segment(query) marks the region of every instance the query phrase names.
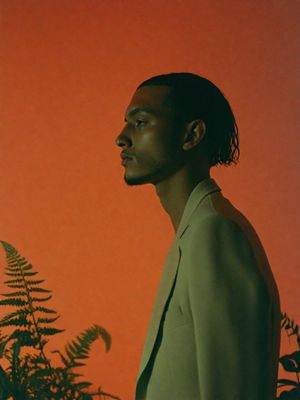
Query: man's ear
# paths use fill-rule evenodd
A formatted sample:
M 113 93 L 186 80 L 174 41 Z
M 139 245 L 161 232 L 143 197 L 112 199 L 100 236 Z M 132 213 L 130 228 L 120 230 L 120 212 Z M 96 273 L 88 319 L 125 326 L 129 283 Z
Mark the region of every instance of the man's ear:
M 194 120 L 187 124 L 183 145 L 182 146 L 183 150 L 189 150 L 200 143 L 204 136 L 206 132 L 206 126 L 203 120 Z

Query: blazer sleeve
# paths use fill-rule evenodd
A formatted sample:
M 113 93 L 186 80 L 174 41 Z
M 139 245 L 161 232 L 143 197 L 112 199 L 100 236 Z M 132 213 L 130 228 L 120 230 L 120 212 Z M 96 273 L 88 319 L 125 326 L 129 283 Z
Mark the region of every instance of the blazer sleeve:
M 270 350 L 270 329 L 269 324 L 271 299 L 265 281 L 262 276 L 249 240 L 239 225 L 228 217 L 221 215 L 217 215 L 208 218 L 200 223 L 190 235 L 186 246 L 186 261 L 188 265 L 188 292 L 194 328 L 198 372 L 199 390 L 202 399 L 209 400 L 275 400 L 272 396 L 273 390 L 270 374 L 271 367 L 269 362 Z

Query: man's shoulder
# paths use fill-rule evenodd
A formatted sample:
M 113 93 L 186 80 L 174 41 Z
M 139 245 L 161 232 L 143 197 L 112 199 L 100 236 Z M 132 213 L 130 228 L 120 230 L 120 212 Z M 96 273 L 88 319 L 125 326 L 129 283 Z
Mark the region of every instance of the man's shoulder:
M 225 198 L 220 198 L 217 203 L 210 202 L 210 207 L 207 203 L 203 208 L 200 207 L 195 211 L 190 220 L 187 228 L 180 240 L 181 250 L 200 254 L 210 254 L 210 252 L 219 253 L 219 255 L 242 254 L 250 259 L 254 256 L 262 262 L 268 263 L 265 251 L 260 239 L 256 231 L 253 226 L 244 214 L 243 214 L 236 208 Z
M 222 238 L 228 238 L 230 236 L 238 237 L 242 236 L 246 238 L 248 237 L 242 225 L 236 220 L 230 216 L 218 213 L 213 213 L 201 218 L 197 218 L 197 215 L 193 218 L 189 225 L 189 228 L 186 233 L 186 240 L 190 241 L 194 239 L 197 241 L 200 240 L 222 240 Z
M 260 246 L 261 244 L 259 237 L 254 227 L 247 216 L 236 207 L 225 197 L 220 193 L 216 193 L 206 199 L 195 211 L 190 219 L 188 228 L 184 236 L 188 237 L 202 235 L 208 236 L 215 235 L 219 237 L 226 234 L 232 234 L 245 237 L 254 244 Z
M 267 262 L 266 258 L 257 255 L 264 254 L 262 246 L 253 241 L 252 237 L 247 235 L 240 224 L 229 216 L 219 213 L 215 213 L 198 220 L 194 219 L 186 233 L 186 236 L 182 238 L 181 246 L 183 261 L 186 263 L 188 274 L 192 279 L 201 279 L 203 285 L 218 284 L 221 275 L 228 287 L 238 285 L 239 280 L 259 291 L 262 290 L 261 295 L 266 296 L 266 287 L 263 276 L 261 273 L 261 268 L 266 268 Z M 264 266 L 260 265 L 262 261 Z

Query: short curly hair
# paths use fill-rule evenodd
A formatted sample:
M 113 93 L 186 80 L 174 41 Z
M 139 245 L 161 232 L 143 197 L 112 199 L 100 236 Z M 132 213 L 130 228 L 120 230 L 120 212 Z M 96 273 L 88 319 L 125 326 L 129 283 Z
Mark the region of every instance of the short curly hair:
M 145 86 L 158 86 L 162 85 L 169 86 L 171 90 L 169 99 L 178 117 L 186 122 L 195 119 L 202 119 L 206 126 L 206 133 L 203 139 L 202 144 L 206 143 L 209 153 L 209 163 L 211 167 L 221 164 L 227 166 L 231 164 L 236 164 L 240 154 L 238 132 L 238 128 L 230 104 L 217 86 L 207 79 L 196 74 L 185 72 L 178 72 L 154 76 L 142 82 L 136 89 Z

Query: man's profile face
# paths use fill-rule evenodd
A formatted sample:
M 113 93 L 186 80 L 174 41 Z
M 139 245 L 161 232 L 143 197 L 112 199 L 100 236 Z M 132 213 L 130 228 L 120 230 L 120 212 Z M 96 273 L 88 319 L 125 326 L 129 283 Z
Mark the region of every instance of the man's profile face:
M 148 183 L 155 184 L 165 179 L 174 173 L 182 164 L 184 151 L 181 149 L 180 142 L 180 127 L 174 110 L 169 103 L 168 100 L 171 89 L 167 86 L 143 86 L 135 92 L 127 108 L 125 115 L 125 125 L 122 131 L 118 137 L 119 144 L 124 152 L 132 156 L 132 160 L 127 160 L 124 166 L 125 170 L 124 180 L 129 185 L 136 185 Z

